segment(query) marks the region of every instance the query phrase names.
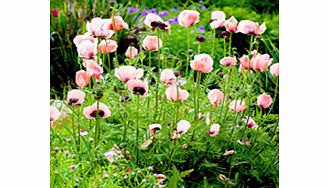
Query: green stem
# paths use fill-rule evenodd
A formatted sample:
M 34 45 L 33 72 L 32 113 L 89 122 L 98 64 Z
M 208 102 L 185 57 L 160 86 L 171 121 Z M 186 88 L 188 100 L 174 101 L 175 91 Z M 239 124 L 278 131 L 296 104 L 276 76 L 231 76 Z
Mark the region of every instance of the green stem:
M 213 36 L 212 47 L 212 51 L 211 55 L 213 58 L 215 46 L 215 35 L 216 33 L 214 29 L 213 32 Z
M 228 51 L 229 55 L 230 56 L 231 56 L 232 46 L 232 32 L 230 32 L 229 43 L 229 53 Z
M 139 139 L 138 141 L 139 137 L 139 107 L 140 97 L 141 96 L 137 95 L 136 106 L 136 165 L 138 165 L 139 161 L 139 143 L 138 145 Z
M 149 63 L 148 64 L 150 69 L 151 67 L 151 63 L 152 65 L 151 60 L 151 51 L 149 51 Z
M 253 35 L 250 35 L 250 43 L 249 52 L 251 53 L 253 45 Z
M 223 44 L 223 57 L 226 57 L 226 40 L 224 36 L 223 41 L 224 39 Z
M 197 125 L 198 121 L 199 105 L 199 96 L 200 86 L 201 76 L 201 72 L 197 72 L 196 85 L 196 89 L 194 91 L 194 110 L 195 112 L 194 117 L 195 127 L 194 127 L 191 139 L 191 141 L 193 141 L 195 132 Z

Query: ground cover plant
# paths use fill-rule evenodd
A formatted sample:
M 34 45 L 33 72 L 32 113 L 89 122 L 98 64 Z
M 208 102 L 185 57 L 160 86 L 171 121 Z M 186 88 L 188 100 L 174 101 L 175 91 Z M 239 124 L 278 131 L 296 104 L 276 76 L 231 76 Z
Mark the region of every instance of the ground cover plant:
M 163 2 L 158 6 L 169 10 L 146 9 L 149 2 L 139 2 L 119 3 L 111 1 L 93 1 L 79 2 L 63 1 L 63 9 L 52 9 L 51 16 L 52 74 L 56 74 L 51 93 L 50 108 L 50 155 L 51 187 L 278 187 L 278 139 L 279 55 L 276 17 L 269 13 L 264 17 L 254 12 L 248 17 L 243 13 L 246 9 L 240 8 L 208 6 L 202 3 L 188 3 L 168 8 L 170 2 Z M 70 66 L 71 73 L 66 71 L 65 66 Z M 66 83 L 65 79 L 72 79 Z

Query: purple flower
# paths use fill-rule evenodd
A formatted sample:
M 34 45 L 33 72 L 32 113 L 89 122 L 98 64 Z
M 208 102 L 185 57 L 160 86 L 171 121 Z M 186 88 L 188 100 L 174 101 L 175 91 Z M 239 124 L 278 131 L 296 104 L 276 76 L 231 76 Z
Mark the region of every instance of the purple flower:
M 180 11 L 180 8 L 172 8 L 171 11 L 176 12 Z
M 161 17 L 168 16 L 169 14 L 169 12 L 167 11 L 161 11 L 163 12 L 159 12 L 158 15 Z
M 154 9 L 149 10 L 149 13 L 153 13 L 156 14 L 157 13 L 156 8 L 152 8 Z
M 128 14 L 132 14 L 132 13 L 140 11 L 139 10 L 139 8 L 131 7 L 130 6 L 127 10 Z
M 169 24 L 178 24 L 178 17 L 173 18 L 168 20 Z
M 69 167 L 71 168 L 69 169 L 75 170 L 77 168 L 75 167 L 77 166 L 73 165 Z
M 199 31 L 202 33 L 206 32 L 205 31 L 205 27 L 201 25 L 199 26 L 198 27 Z
M 204 4 L 201 8 L 201 10 L 205 10 L 206 8 L 206 6 Z
M 144 9 L 143 9 L 141 13 L 141 16 L 145 16 L 150 12 L 148 10 Z

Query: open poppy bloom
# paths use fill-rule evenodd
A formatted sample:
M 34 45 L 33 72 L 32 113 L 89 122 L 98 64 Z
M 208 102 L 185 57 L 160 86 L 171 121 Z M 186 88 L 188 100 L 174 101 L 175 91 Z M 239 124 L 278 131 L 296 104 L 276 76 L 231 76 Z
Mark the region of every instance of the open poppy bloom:
M 216 136 L 219 132 L 220 128 L 220 125 L 218 124 L 214 124 L 212 125 L 211 126 L 209 132 L 208 132 L 211 137 L 212 137 Z
M 100 65 L 95 62 L 97 61 L 86 61 L 86 66 L 87 72 L 88 72 L 96 78 L 97 80 L 101 78 L 101 74 L 103 73 L 103 69 Z
M 90 40 L 84 40 L 79 43 L 77 47 L 77 49 L 79 57 L 86 59 L 88 59 L 92 58 L 97 55 L 97 37 L 94 41 L 94 42 Z
M 98 108 L 97 110 L 97 102 L 94 103 L 94 104 L 85 108 L 84 107 L 83 113 L 86 118 L 91 119 L 95 119 L 97 116 L 98 114 L 98 117 L 105 118 L 109 117 L 111 114 L 111 113 L 108 107 L 104 104 L 100 102 L 99 101 Z
M 50 109 L 50 120 L 51 124 L 52 122 L 57 120 L 58 119 L 60 115 L 59 111 L 55 107 L 51 106 Z
M 76 72 L 76 76 L 75 80 L 77 85 L 81 88 L 83 88 L 89 83 L 91 75 L 90 73 L 84 70 L 81 70 Z
M 150 35 L 146 36 L 147 37 L 143 39 L 142 45 L 145 50 L 150 51 L 155 51 L 159 50 L 162 46 L 162 40 L 157 37 L 158 36 L 148 36 Z
M 165 69 L 161 72 L 160 81 L 163 83 L 170 85 L 174 85 L 176 82 L 176 77 L 174 73 L 175 72 L 170 69 Z
M 99 43 L 98 48 L 99 52 L 102 54 L 108 54 L 113 52 L 116 51 L 117 47 L 118 48 L 117 42 L 113 40 L 107 39 L 105 40 L 103 40 Z
M 208 73 L 212 71 L 213 69 L 213 59 L 207 54 L 202 53 L 204 54 L 195 55 L 194 58 L 190 63 L 191 68 L 196 71 L 204 73 Z
M 131 46 L 129 46 L 126 51 L 125 54 L 126 57 L 130 59 L 135 59 L 138 55 L 138 51 L 135 47 Z
M 244 123 L 249 127 L 247 128 L 251 128 L 252 129 L 257 127 L 257 124 L 256 123 L 251 117 L 247 116 L 240 121 Z
M 149 126 L 149 130 L 151 135 L 153 135 L 156 131 L 161 130 L 162 127 L 161 124 L 152 124 L 150 125 Z
M 179 25 L 186 27 L 189 27 L 199 22 L 199 17 L 200 13 L 194 10 L 185 10 L 181 12 L 178 17 L 178 21 Z
M 125 29 L 129 29 L 129 27 L 127 23 L 125 22 L 121 16 L 113 16 L 115 17 L 106 20 L 108 23 L 108 29 L 115 31 L 119 31 L 123 29 L 123 28 Z
M 273 64 L 270 68 L 270 72 L 274 77 L 278 77 L 279 75 L 279 63 L 277 63 Z
M 218 102 L 222 103 L 224 98 L 224 93 L 221 91 L 217 89 L 212 89 L 208 94 L 208 98 L 211 104 L 217 109 L 218 107 Z
M 220 64 L 224 65 L 225 66 L 232 66 L 236 65 L 237 62 L 236 57 L 225 57 L 220 60 Z
M 211 18 L 210 27 L 213 29 L 221 28 L 224 25 L 226 16 L 224 12 L 220 11 L 213 11 L 211 14 Z
M 236 33 L 238 29 L 238 21 L 234 18 L 236 17 L 232 16 L 227 20 L 225 21 L 224 25 L 226 29 L 227 32 L 231 32 Z
M 115 31 L 108 29 L 107 24 L 108 24 L 108 20 L 97 17 L 98 18 L 94 18 L 90 21 L 91 22 L 87 21 L 86 28 L 89 34 L 97 37 L 108 38 L 113 37 L 111 36 L 115 33 L 113 32 Z
M 257 104 L 260 108 L 264 108 L 264 109 L 269 107 L 271 105 L 272 101 L 272 100 L 271 96 L 266 94 L 266 93 L 261 94 L 263 95 L 258 96 L 257 100 Z
M 239 112 L 243 112 L 247 107 L 247 106 L 244 101 L 238 100 L 233 100 L 229 105 L 230 110 L 232 111 Z
M 147 81 L 144 81 L 144 82 L 140 80 L 136 79 L 132 79 L 127 82 L 127 86 L 128 88 L 133 94 L 142 96 L 143 97 L 147 96 L 148 92 L 148 85 Z
M 191 125 L 188 121 L 184 120 L 180 120 L 177 124 L 177 130 L 178 134 L 184 134 L 188 131 L 191 126 Z
M 67 97 L 67 101 L 70 106 L 76 106 L 80 105 L 84 102 L 85 94 L 83 91 L 76 89 L 72 89 L 74 90 L 69 91 Z
M 266 27 L 265 23 L 261 24 L 261 26 L 259 26 L 259 24 L 250 20 L 243 20 L 239 22 L 238 27 L 238 31 L 244 34 L 253 34 L 260 35 L 264 33 L 266 29 Z
M 129 80 L 134 79 L 139 79 L 143 76 L 144 72 L 144 70 L 140 68 L 136 69 L 135 67 L 131 66 L 120 66 L 119 68 L 115 68 L 115 75 L 119 80 L 125 82 L 126 84 Z
M 166 90 L 165 92 L 166 96 L 169 101 L 183 101 L 187 99 L 189 95 L 188 91 L 186 90 L 184 90 L 174 85 L 173 86 L 169 86 Z M 177 90 L 178 88 L 178 92 Z

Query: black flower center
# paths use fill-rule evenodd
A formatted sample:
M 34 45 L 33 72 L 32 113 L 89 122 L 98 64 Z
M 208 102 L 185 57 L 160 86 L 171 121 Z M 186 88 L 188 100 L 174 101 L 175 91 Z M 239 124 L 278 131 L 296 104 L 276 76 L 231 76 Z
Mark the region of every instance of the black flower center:
M 75 105 L 78 101 L 78 99 L 72 98 L 70 100 L 69 98 L 68 104 L 71 106 Z
M 98 110 L 98 115 L 99 117 L 103 117 L 105 115 L 104 111 L 100 110 Z M 93 111 L 90 115 L 91 117 L 96 118 L 97 114 L 97 110 Z
M 137 94 L 144 95 L 145 91 L 146 92 L 145 88 L 141 87 L 134 87 L 133 90 L 133 94 Z

